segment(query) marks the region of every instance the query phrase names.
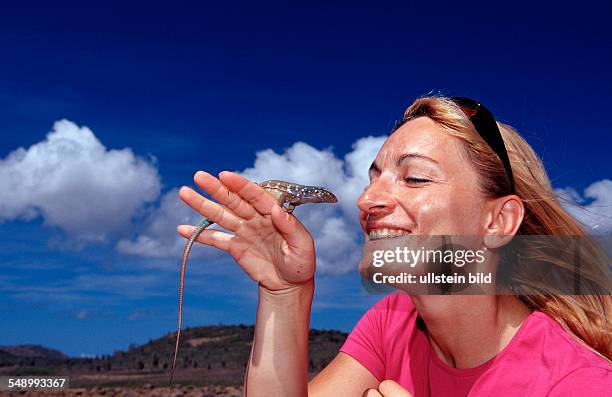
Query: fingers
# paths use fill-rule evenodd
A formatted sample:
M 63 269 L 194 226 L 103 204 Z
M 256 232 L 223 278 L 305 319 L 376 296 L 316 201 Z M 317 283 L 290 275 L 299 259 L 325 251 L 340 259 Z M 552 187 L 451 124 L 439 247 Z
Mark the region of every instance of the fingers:
M 222 250 L 228 252 L 233 236 L 227 233 L 217 230 L 213 230 L 209 229 L 204 231 L 197 237 L 196 241 Z M 182 236 L 189 239 L 195 230 L 195 226 L 187 225 L 181 225 L 177 227 L 178 233 Z
M 392 380 L 384 380 L 380 383 L 378 387 L 378 391 L 382 397 L 412 397 L 412 394 L 410 393 L 398 383 Z
M 362 397 L 383 397 L 376 389 L 372 389 L 372 388 L 370 389 L 366 389 L 362 395 Z
M 231 191 L 215 177 L 203 171 L 199 171 L 195 174 L 194 179 L 195 183 L 202 189 L 211 195 L 213 198 L 226 207 L 239 217 L 248 220 L 255 216 L 257 213 L 253 207 L 246 202 L 239 196 L 235 193 Z
M 179 191 L 179 195 L 182 200 L 193 209 L 197 211 L 202 215 L 211 221 L 231 231 L 235 231 L 241 226 L 240 219 L 230 212 L 226 210 L 220 205 L 203 197 L 192 189 L 187 187 L 182 187 Z
M 230 190 L 234 192 L 255 209 L 260 215 L 269 215 L 271 212 L 271 208 L 277 204 L 276 200 L 261 187 L 258 185 L 233 172 L 224 171 L 219 174 L 219 177 L 222 183 Z
M 306 248 L 305 244 L 312 240 L 305 237 L 308 233 L 303 233 L 304 229 L 303 225 L 293 216 L 282 210 L 280 206 L 277 205 L 272 208 L 271 215 L 272 223 L 290 247 L 300 250 Z

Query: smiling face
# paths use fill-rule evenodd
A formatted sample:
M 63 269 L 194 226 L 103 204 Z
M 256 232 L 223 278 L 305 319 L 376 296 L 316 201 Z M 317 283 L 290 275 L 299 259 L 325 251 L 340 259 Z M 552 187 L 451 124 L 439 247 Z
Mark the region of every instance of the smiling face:
M 405 123 L 388 138 L 379 152 L 370 170 L 370 183 L 359 199 L 360 221 L 362 227 L 369 239 L 392 237 L 406 233 L 422 235 L 481 235 L 483 230 L 486 200 L 479 189 L 477 174 L 462 151 L 460 140 L 443 131 L 442 127 L 427 117 L 419 117 Z

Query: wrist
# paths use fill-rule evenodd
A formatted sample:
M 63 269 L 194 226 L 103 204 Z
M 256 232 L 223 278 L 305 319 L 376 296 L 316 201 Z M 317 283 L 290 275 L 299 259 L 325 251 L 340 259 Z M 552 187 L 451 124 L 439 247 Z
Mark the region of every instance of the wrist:
M 305 300 L 311 303 L 314 293 L 314 278 L 305 283 L 278 290 L 270 290 L 259 283 L 259 298 L 264 301 L 285 302 L 298 300 L 299 301 Z

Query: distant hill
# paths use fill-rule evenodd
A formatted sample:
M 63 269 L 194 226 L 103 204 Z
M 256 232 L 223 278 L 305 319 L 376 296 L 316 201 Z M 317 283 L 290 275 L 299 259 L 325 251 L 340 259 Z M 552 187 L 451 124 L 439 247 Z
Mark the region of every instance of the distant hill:
M 54 374 L 71 376 L 71 385 L 93 386 L 154 384 L 166 384 L 170 370 L 176 337 L 176 333 L 172 333 L 139 346 L 131 345 L 127 351 L 118 351 L 110 355 L 94 358 L 69 358 L 60 352 L 40 346 L 31 345 L 9 346 L 0 347 L 0 375 Z M 235 325 L 233 326 L 212 326 L 187 328 L 182 331 L 180 348 L 175 378 L 177 383 L 200 385 L 214 384 L 231 385 L 242 385 L 244 372 L 250 352 L 254 330 L 253 326 Z M 312 329 L 309 336 L 309 368 L 311 375 L 315 374 L 331 361 L 346 338 L 347 334 L 337 331 Z
M 57 350 L 51 349 L 38 345 L 18 345 L 14 346 L 0 346 L 0 367 L 4 366 L 21 365 L 46 365 L 61 362 L 67 360 L 68 356 Z

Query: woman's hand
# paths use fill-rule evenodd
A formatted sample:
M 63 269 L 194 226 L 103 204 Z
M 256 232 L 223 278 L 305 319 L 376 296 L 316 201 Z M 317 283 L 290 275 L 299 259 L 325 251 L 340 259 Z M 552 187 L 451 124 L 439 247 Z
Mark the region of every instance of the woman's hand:
M 392 380 L 383 380 L 379 385 L 377 389 L 368 389 L 363 393 L 363 397 L 414 397 L 409 392 L 396 382 Z
M 194 177 L 195 183 L 219 202 L 217 203 L 207 199 L 188 187 L 180 188 L 179 196 L 185 203 L 205 217 L 233 233 L 234 235 L 218 230 L 204 230 L 196 241 L 215 247 L 229 253 L 251 278 L 270 291 L 281 291 L 305 284 L 313 279 L 315 268 L 315 255 L 313 239 L 303 225 L 293 216 L 287 213 L 277 204 L 276 200 L 261 187 L 233 172 L 221 172 L 218 179 L 200 170 Z M 183 237 L 190 238 L 195 226 L 181 225 L 177 230 Z

